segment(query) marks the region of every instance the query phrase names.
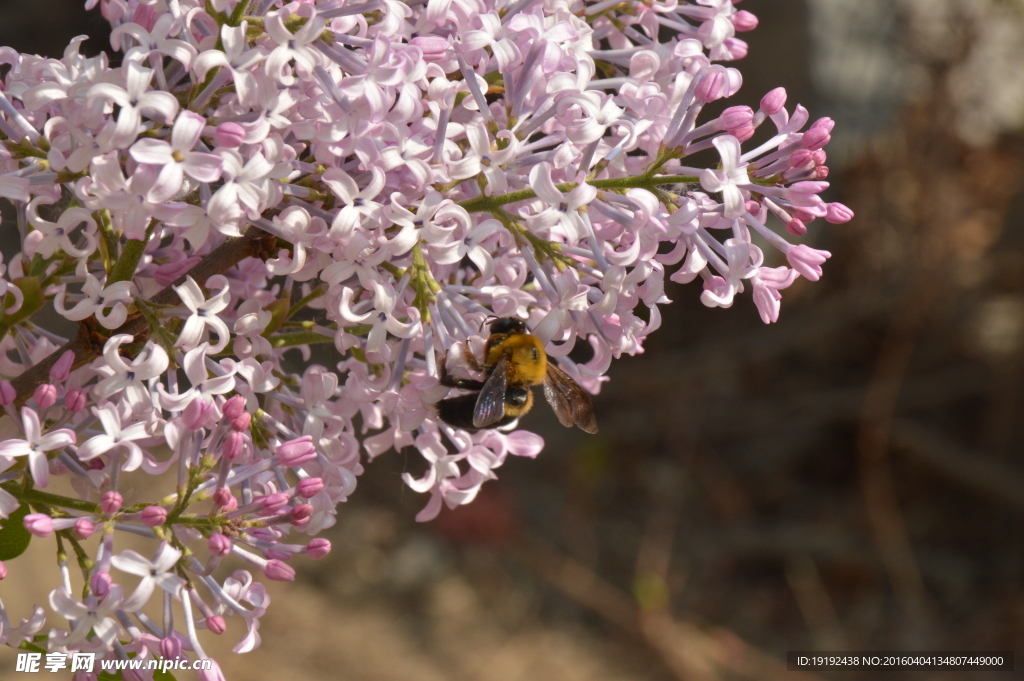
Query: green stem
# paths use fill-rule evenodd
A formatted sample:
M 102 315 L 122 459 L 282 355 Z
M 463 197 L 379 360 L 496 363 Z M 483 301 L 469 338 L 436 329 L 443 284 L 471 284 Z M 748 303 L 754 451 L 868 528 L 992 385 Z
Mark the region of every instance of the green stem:
M 141 260 L 145 250 L 147 241 L 131 239 L 125 243 L 120 256 L 111 269 L 107 285 L 121 281 L 130 281 L 133 277 L 138 265 Z
M 598 189 L 619 189 L 642 188 L 650 190 L 662 185 L 698 182 L 699 178 L 688 175 L 653 176 L 645 174 L 620 178 L 611 178 L 587 181 L 590 185 Z M 531 189 L 523 189 L 492 196 L 480 196 L 457 203 L 468 212 L 491 212 L 503 206 L 517 202 L 536 198 L 536 193 Z M 562 192 L 569 192 L 579 186 L 575 181 L 556 185 L 557 189 Z
M 93 514 L 103 514 L 99 505 L 89 502 L 60 495 L 34 490 L 9 490 L 19 501 L 26 502 L 32 505 L 41 504 L 65 508 Z

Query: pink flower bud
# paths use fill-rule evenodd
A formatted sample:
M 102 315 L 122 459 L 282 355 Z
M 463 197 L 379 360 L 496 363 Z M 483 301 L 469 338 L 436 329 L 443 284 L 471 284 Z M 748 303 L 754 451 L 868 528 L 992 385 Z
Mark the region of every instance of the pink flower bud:
M 208 541 L 208 548 L 211 554 L 222 557 L 228 555 L 231 551 L 232 541 L 227 537 L 219 532 L 211 535 Z
M 244 452 L 245 439 L 241 432 L 233 431 L 226 436 L 222 449 L 222 454 L 224 458 L 230 461 L 236 458 Z
M 801 141 L 801 146 L 806 149 L 819 149 L 825 146 L 830 140 L 830 135 L 828 131 L 822 128 L 812 128 L 803 134 Z
M 157 283 L 163 287 L 168 287 L 183 275 L 192 269 L 201 259 L 200 257 L 192 257 L 160 265 L 154 268 L 154 277 Z
M 111 575 L 104 571 L 99 571 L 92 574 L 90 581 L 90 588 L 93 594 L 101 598 L 107 595 L 113 583 Z
M 247 412 L 244 412 L 231 421 L 231 426 L 234 431 L 241 432 L 248 430 L 251 422 L 251 414 Z
M 798 149 L 791 154 L 789 162 L 791 168 L 803 168 L 812 165 L 814 162 L 813 152 L 806 149 Z
M 215 133 L 215 140 L 218 147 L 237 148 L 243 144 L 245 136 L 245 130 L 239 123 L 228 121 L 217 126 Z
M 807 231 L 806 224 L 800 220 L 795 218 L 785 223 L 786 230 L 790 233 L 797 236 L 803 236 Z
M 214 414 L 214 405 L 202 399 L 196 398 L 187 405 L 182 414 L 182 422 L 189 430 L 196 431 L 205 426 L 207 422 Z
M 744 41 L 733 37 L 727 38 L 723 41 L 723 45 L 729 53 L 731 60 L 739 60 L 744 58 L 748 55 L 749 45 Z
M 25 529 L 35 536 L 44 537 L 51 535 L 54 531 L 52 518 L 47 515 L 39 513 L 25 515 L 23 522 Z
M 43 384 L 36 388 L 33 395 L 34 400 L 41 410 L 44 410 L 56 403 L 57 395 L 57 391 L 56 386 L 49 384 Z
M 744 106 L 736 106 L 727 108 L 723 111 L 719 118 L 719 125 L 721 129 L 728 130 L 738 129 L 751 124 L 753 119 L 754 112 L 750 107 Z
M 747 32 L 755 29 L 759 23 L 757 17 L 753 14 L 744 10 L 736 12 L 730 18 L 737 32 Z
M 214 615 L 206 618 L 206 626 L 208 630 L 217 635 L 223 634 L 226 630 L 226 624 L 224 618 L 218 615 Z
M 814 249 L 801 243 L 790 248 L 786 254 L 787 260 L 792 268 L 811 281 L 818 281 L 822 274 L 821 264 L 832 254 L 827 251 Z
M 238 418 L 241 414 L 245 413 L 245 399 L 240 395 L 235 395 L 226 401 L 222 408 L 222 412 L 225 418 L 231 420 Z
M 826 221 L 835 224 L 842 224 L 850 221 L 854 216 L 853 211 L 843 204 L 835 202 L 826 204 L 827 208 L 827 212 L 825 217 Z
M 140 4 L 133 13 L 131 22 L 141 25 L 147 32 L 151 32 L 154 28 L 156 19 L 155 14 L 155 9 L 153 6 Z
M 306 499 L 311 498 L 320 492 L 324 488 L 324 484 L 321 478 L 315 477 L 314 477 L 301 480 L 296 487 L 297 495 Z
M 267 578 L 276 581 L 294 581 L 295 577 L 295 570 L 281 560 L 273 559 L 269 561 L 264 569 L 264 573 Z
M 95 527 L 92 521 L 87 518 L 80 518 L 73 524 L 73 533 L 80 539 L 87 539 L 94 533 Z
M 773 115 L 781 111 L 785 105 L 787 98 L 787 93 L 784 87 L 779 87 L 772 90 L 761 99 L 760 106 L 760 110 L 769 115 Z
M 106 491 L 101 497 L 100 506 L 102 511 L 107 514 L 112 514 L 117 512 L 121 507 L 123 503 L 123 497 L 117 491 Z
M 1 580 L 5 579 L 8 573 L 7 569 L 3 561 L 0 561 L 0 580 Z
M 307 545 L 305 551 L 310 558 L 317 560 L 326 556 L 331 551 L 331 543 L 328 539 L 318 537 L 311 540 Z
M 262 511 L 269 514 L 278 511 L 286 505 L 290 497 L 287 493 L 280 492 L 264 496 L 261 500 L 262 506 Z
M 235 510 L 237 507 L 237 501 L 228 487 L 223 487 L 217 489 L 213 496 L 213 503 L 225 511 Z
M 808 131 L 813 130 L 823 130 L 827 133 L 830 133 L 836 123 L 830 117 L 822 117 L 815 121 L 810 127 Z
M 829 174 L 829 168 L 826 166 L 818 166 L 815 170 L 814 174 L 815 178 L 819 180 L 823 180 L 827 178 Z
M 67 409 L 73 413 L 77 413 L 81 411 L 85 408 L 88 398 L 88 390 L 81 388 L 72 388 L 65 393 L 64 404 Z
M 695 96 L 697 100 L 706 103 L 720 99 L 724 94 L 726 83 L 725 74 L 716 68 L 702 78 L 695 91 Z
M 756 129 L 753 125 L 748 125 L 746 126 L 729 131 L 740 143 L 744 142 L 753 137 Z
M 0 406 L 5 406 L 14 402 L 17 396 L 17 394 L 10 381 L 6 380 L 2 380 L 0 383 Z
M 409 41 L 409 45 L 414 45 L 418 47 L 422 50 L 424 59 L 428 61 L 435 60 L 442 58 L 450 47 L 449 41 L 445 38 L 440 36 L 417 36 Z
M 277 457 L 281 464 L 288 467 L 294 467 L 310 461 L 316 458 L 316 450 L 312 443 L 312 438 L 309 434 L 299 438 L 282 443 L 277 450 Z
M 71 350 L 66 350 L 51 368 L 49 373 L 50 379 L 52 383 L 62 383 L 68 379 L 73 364 L 75 359 L 75 353 Z
M 313 507 L 309 504 L 299 504 L 294 507 L 292 511 L 292 524 L 300 525 L 309 522 L 313 512 Z
M 166 659 L 176 659 L 181 653 L 181 642 L 175 637 L 172 636 L 161 639 L 160 644 L 160 648 L 161 656 Z
M 161 506 L 153 505 L 143 509 L 141 513 L 141 519 L 144 524 L 150 527 L 155 527 L 165 524 L 168 513 L 166 509 Z

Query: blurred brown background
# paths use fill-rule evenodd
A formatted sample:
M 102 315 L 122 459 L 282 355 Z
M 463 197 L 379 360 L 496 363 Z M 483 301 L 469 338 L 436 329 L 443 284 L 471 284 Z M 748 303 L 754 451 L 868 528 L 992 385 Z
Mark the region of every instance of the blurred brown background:
M 762 20 L 743 63 L 742 103 L 754 104 L 770 88 L 784 84 L 795 102 L 838 121 L 830 151 L 831 198 L 851 205 L 858 217 L 846 226 L 813 226 L 807 242 L 834 252 L 821 283 L 800 282 L 786 292 L 779 324 L 764 326 L 746 293 L 731 311 L 702 308 L 695 286 L 670 288 L 664 324 L 641 355 L 614 363 L 606 390 L 595 401 L 602 433 L 592 437 L 560 428 L 548 410 L 538 409 L 524 424 L 548 439 L 537 461 L 510 460 L 475 503 L 420 526 L 412 517 L 426 501 L 400 483 L 403 470 L 419 472 L 416 454 L 387 454 L 371 464 L 328 535 L 335 550 L 323 561 L 296 560 L 297 584 L 271 584 L 274 601 L 262 623 L 263 647 L 247 655 L 218 654 L 229 678 L 432 680 L 770 679 L 795 677 L 782 663 L 786 650 L 1013 650 L 1024 637 L 1024 433 L 1024 167 L 1024 4 L 1019 0 L 747 0 L 741 5 Z M 104 47 L 103 21 L 82 13 L 82 0 L 5 0 L 0 3 L 0 44 L 59 57 L 68 38 L 89 31 L 92 51 Z M 883 678 L 1004 679 L 1014 674 L 950 672 L 883 673 Z M 228 650 L 244 633 L 234 617 L 216 649 Z M 868 679 L 879 673 L 843 672 L 822 677 Z

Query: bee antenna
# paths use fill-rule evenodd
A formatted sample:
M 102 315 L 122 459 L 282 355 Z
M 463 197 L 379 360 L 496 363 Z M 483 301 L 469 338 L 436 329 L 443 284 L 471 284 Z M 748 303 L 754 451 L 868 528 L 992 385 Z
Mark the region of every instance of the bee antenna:
M 480 329 L 482 332 L 483 326 L 488 325 L 494 320 L 500 319 L 497 315 L 488 315 L 483 322 Z

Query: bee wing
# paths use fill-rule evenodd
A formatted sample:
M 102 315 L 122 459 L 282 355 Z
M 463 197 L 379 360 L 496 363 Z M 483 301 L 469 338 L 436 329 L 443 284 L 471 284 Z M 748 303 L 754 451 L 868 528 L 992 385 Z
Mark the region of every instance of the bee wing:
M 473 425 L 477 428 L 488 428 L 502 419 L 505 415 L 505 397 L 509 368 L 508 356 L 504 355 L 498 362 L 484 384 L 479 394 L 475 407 L 473 417 Z
M 544 381 L 544 393 L 546 399 L 553 409 L 561 424 L 567 427 L 578 426 L 585 432 L 593 434 L 597 433 L 598 429 L 590 396 L 570 377 L 549 360 Z

